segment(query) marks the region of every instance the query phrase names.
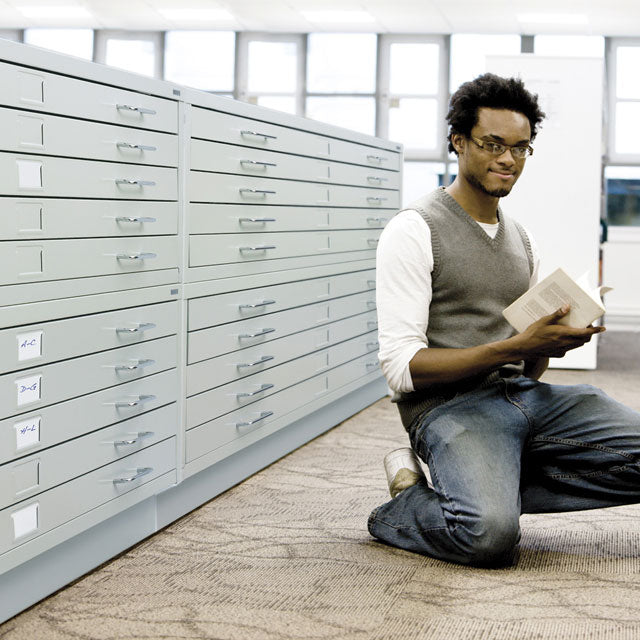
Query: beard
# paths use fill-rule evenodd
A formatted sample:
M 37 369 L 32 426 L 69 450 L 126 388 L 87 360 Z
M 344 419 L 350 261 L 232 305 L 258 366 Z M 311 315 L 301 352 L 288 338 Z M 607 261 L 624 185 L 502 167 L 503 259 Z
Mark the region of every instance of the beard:
M 477 188 L 484 193 L 490 196 L 500 198 L 507 196 L 510 192 L 511 188 L 490 189 L 485 186 L 478 177 L 472 174 L 468 174 L 466 178 L 470 185 Z

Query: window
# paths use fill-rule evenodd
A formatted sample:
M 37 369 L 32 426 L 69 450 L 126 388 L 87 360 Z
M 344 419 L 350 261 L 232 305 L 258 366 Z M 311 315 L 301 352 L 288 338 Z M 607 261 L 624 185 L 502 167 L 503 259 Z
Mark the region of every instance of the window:
M 640 226 L 640 167 L 608 166 L 605 170 L 605 188 L 607 215 L 608 223 L 613 226 Z
M 128 71 L 152 77 L 162 77 L 164 50 L 164 34 L 160 32 L 100 31 L 96 31 L 96 61 Z
M 447 58 L 444 38 L 431 36 L 401 36 L 383 35 L 381 40 L 379 123 L 379 134 L 404 145 L 406 158 L 413 160 L 441 160 L 444 152 L 445 132 L 444 121 L 447 97 L 444 82 Z
M 415 200 L 440 186 L 444 186 L 445 176 L 445 164 L 441 163 L 427 162 L 409 161 L 404 163 L 403 170 L 403 188 L 402 192 L 403 200 L 402 206 L 407 206 Z
M 464 82 L 472 80 L 486 71 L 486 57 L 490 55 L 516 55 L 520 53 L 521 47 L 521 38 L 517 35 L 493 35 L 460 34 L 451 36 L 450 90 L 452 93 Z
M 271 34 L 259 34 L 242 32 L 238 34 L 239 41 L 238 54 L 238 85 L 236 89 L 236 97 L 241 100 L 291 113 L 302 114 L 302 94 L 304 63 L 304 49 L 305 35 Z
M 376 111 L 376 56 L 377 38 L 375 34 L 351 34 L 319 33 L 308 35 L 306 115 L 310 118 L 353 129 L 373 136 L 376 131 L 375 115 Z
M 604 37 L 600 36 L 588 36 L 540 35 L 535 37 L 534 42 L 534 49 L 535 53 L 540 55 L 563 56 L 604 57 Z
M 235 34 L 231 32 L 197 31 L 170 31 L 165 34 L 165 61 L 164 78 L 169 81 L 207 91 L 232 94 L 234 82 Z
M 637 124 L 640 120 L 640 77 L 637 70 L 640 63 L 640 39 L 611 39 L 608 58 L 611 71 L 609 78 L 609 160 L 619 164 L 630 163 L 640 163 L 640 131 Z
M 24 42 L 31 45 L 90 60 L 92 60 L 93 56 L 94 33 L 92 29 L 54 29 L 34 28 L 32 29 L 26 29 L 24 33 Z

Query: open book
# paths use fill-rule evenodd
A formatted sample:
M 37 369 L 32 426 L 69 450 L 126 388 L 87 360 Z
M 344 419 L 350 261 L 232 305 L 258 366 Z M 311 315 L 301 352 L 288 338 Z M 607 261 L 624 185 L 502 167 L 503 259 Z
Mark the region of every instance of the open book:
M 605 313 L 605 308 L 600 297 L 612 289 L 608 287 L 599 287 L 593 290 L 589 287 L 587 273 L 577 281 L 570 277 L 566 272 L 559 268 L 530 289 L 503 311 L 503 315 L 507 320 L 518 332 L 522 332 L 530 325 L 544 316 L 553 313 L 567 303 L 571 306 L 570 312 L 559 321 L 558 323 L 578 328 L 585 328 Z

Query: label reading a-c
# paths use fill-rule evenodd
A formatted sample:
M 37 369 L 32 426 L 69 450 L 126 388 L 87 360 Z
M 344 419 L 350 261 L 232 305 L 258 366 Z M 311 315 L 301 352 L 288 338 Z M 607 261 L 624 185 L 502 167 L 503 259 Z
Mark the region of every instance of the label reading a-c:
M 42 355 L 42 331 L 35 331 L 17 335 L 18 347 L 18 360 L 23 361 L 39 357 Z

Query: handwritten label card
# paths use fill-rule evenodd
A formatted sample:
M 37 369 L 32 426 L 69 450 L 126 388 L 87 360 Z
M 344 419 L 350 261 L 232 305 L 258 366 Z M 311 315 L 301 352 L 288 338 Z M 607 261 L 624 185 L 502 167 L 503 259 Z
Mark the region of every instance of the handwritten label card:
M 42 174 L 42 163 L 37 161 L 25 160 L 17 160 L 18 176 L 18 187 L 21 188 L 32 189 L 37 188 L 39 189 L 43 187 Z
M 40 434 L 41 416 L 35 416 L 18 422 L 14 424 L 16 435 L 16 450 L 20 450 L 37 444 L 40 442 Z
M 17 335 L 18 347 L 18 360 L 23 361 L 39 357 L 42 355 L 42 331 L 35 331 Z
M 14 540 L 30 534 L 38 529 L 38 517 L 39 503 L 33 503 L 11 514 L 14 528 Z
M 20 406 L 41 400 L 41 375 L 34 375 L 17 380 L 16 379 L 17 395 L 17 405 Z

